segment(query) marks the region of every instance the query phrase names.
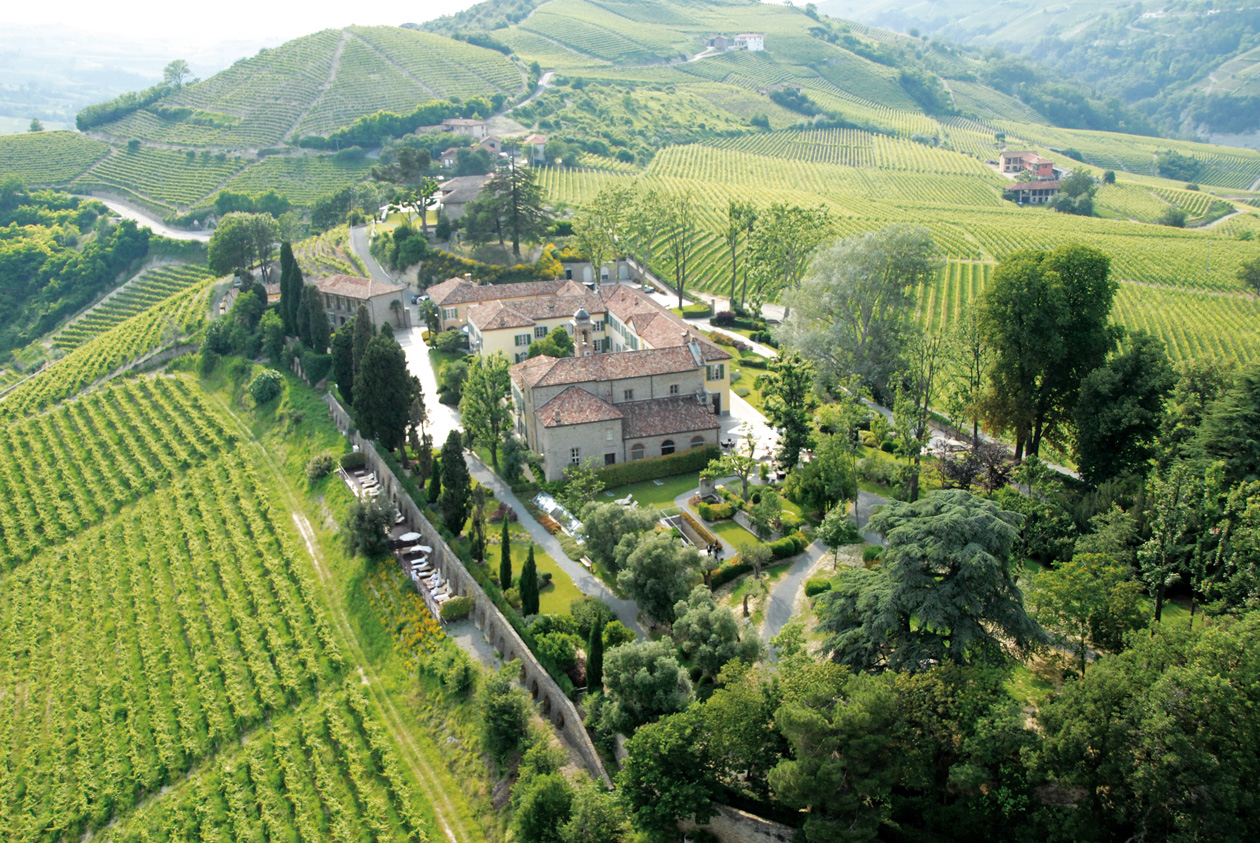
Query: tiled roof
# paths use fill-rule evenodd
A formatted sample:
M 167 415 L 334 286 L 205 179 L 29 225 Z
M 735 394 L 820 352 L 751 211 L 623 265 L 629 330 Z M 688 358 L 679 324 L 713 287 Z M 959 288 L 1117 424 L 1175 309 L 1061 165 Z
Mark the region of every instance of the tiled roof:
M 573 279 L 569 279 L 556 291 L 556 295 L 561 296 L 586 295 L 590 292 L 586 286 Z M 604 309 L 601 305 L 600 312 L 604 312 Z
M 371 280 L 367 278 L 344 275 L 335 275 L 316 282 L 315 286 L 321 293 L 345 296 L 364 300 L 386 294 L 400 293 L 404 288 L 396 284 Z
M 536 410 L 536 418 L 547 428 L 591 423 L 621 419 L 624 415 L 616 407 L 579 387 L 574 386 L 568 388 Z
M 441 183 L 442 199 L 444 205 L 464 204 L 476 198 L 482 188 L 490 179 L 490 175 L 478 175 L 474 176 L 456 176 Z
M 493 285 L 478 285 L 456 276 L 431 287 L 427 290 L 435 305 L 444 306 L 507 299 L 516 299 L 552 295 L 567 282 L 561 279 Z
M 509 301 L 492 301 L 469 308 L 468 320 L 482 330 L 492 330 L 498 328 L 532 325 L 534 321 L 574 316 L 579 308 L 585 308 L 589 314 L 603 314 L 605 309 L 600 298 L 583 290 L 583 294 L 575 296 L 549 296 L 538 298 Z M 502 315 L 506 311 L 510 316 Z
M 719 428 L 720 424 L 709 405 L 690 394 L 642 401 L 622 403 L 617 406 L 623 417 L 622 439 L 628 439 L 686 433 Z
M 511 378 L 518 389 L 522 387 L 527 383 L 532 385 L 541 374 L 546 372 L 557 359 L 548 355 L 540 355 L 517 364 L 512 365 L 509 370 Z
M 683 333 L 687 332 L 687 341 L 694 341 L 700 346 L 703 360 L 709 362 L 731 359 L 730 354 L 695 330 L 688 323 L 633 287 L 619 285 L 611 288 L 602 288 L 601 293 L 609 312 L 630 325 L 639 337 L 655 348 L 673 347 L 684 344 Z
M 545 144 L 547 140 L 546 136 L 537 133 L 533 133 L 524 138 L 523 143 L 531 145 L 540 143 Z
M 522 382 L 534 387 L 617 380 L 638 377 L 694 371 L 698 366 L 688 347 L 679 346 L 671 348 L 600 354 L 591 356 L 559 359 L 541 356 L 512 367 L 513 377 L 519 375 Z M 528 364 L 541 360 L 551 361 L 549 366 L 535 365 L 525 369 Z

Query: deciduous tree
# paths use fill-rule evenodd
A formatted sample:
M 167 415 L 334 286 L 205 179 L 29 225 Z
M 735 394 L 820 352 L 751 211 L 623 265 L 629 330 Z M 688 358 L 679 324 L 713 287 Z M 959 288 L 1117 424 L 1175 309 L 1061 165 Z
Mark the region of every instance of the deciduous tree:
M 462 531 L 469 514 L 469 503 L 471 495 L 471 479 L 464 459 L 461 433 L 454 429 L 449 434 L 441 450 L 440 459 L 440 493 L 436 501 L 438 510 L 447 529 L 454 535 L 459 535 Z
M 745 627 L 742 631 L 729 607 L 718 607 L 710 590 L 702 584 L 694 588 L 686 600 L 679 600 L 674 609 L 676 617 L 672 633 L 682 652 L 707 676 L 715 677 L 725 664 L 735 658 L 739 658 L 751 664 L 760 656 L 760 642 L 752 628 Z
M 636 827 L 658 833 L 674 829 L 679 820 L 693 817 L 697 823 L 705 823 L 714 813 L 713 802 L 718 793 L 713 747 L 703 713 L 697 709 L 691 709 L 642 727 L 626 742 L 627 758 L 617 777 L 618 788 L 633 814 Z
M 697 551 L 691 547 L 682 547 L 677 539 L 667 533 L 652 534 L 641 540 L 627 558 L 624 567 L 618 575 L 618 583 L 648 617 L 659 623 L 669 624 L 675 620 L 674 609 L 676 603 L 685 598 L 699 578 L 700 560 Z
M 468 379 L 464 385 L 459 405 L 461 416 L 470 446 L 479 442 L 489 447 L 493 466 L 498 471 L 498 452 L 503 436 L 511 431 L 512 413 L 508 400 L 511 384 L 507 360 L 500 351 L 488 356 L 478 355 L 470 367 Z
M 695 200 L 690 192 L 664 194 L 660 196 L 657 209 L 657 225 L 671 266 L 680 309 L 684 306 L 684 291 L 687 281 L 688 266 L 694 251 L 697 231 Z
M 784 293 L 797 290 L 817 247 L 831 236 L 831 220 L 825 207 L 805 208 L 774 202 L 768 209 L 757 214 L 755 225 L 748 239 L 747 260 L 749 273 L 752 277 L 754 311 L 760 313 L 760 304 Z M 785 319 L 790 313 L 790 298 L 788 296 L 789 310 L 785 312 Z
M 812 391 L 814 368 L 812 362 L 793 349 L 785 349 L 771 364 L 769 373 L 763 377 L 766 416 L 780 434 L 779 463 L 790 471 L 798 465 L 801 451 L 813 446 L 813 434 L 811 415 L 814 404 Z
M 673 648 L 667 641 L 641 641 L 612 648 L 606 653 L 604 677 L 609 704 L 603 711 L 608 725 L 616 731 L 631 735 L 639 727 L 662 716 L 686 709 L 692 698 L 691 683 L 675 657 Z

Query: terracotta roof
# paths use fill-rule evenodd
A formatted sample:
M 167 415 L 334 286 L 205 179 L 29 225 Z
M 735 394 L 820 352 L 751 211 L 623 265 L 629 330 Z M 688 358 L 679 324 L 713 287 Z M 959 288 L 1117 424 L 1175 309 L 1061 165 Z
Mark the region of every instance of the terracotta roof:
M 545 144 L 547 141 L 547 137 L 538 133 L 533 133 L 524 138 L 523 143 L 531 145 L 541 143 Z
M 565 390 L 536 410 L 535 417 L 547 428 L 591 423 L 614 420 L 623 418 L 623 413 L 617 408 L 580 387 L 574 386 Z
M 601 288 L 601 295 L 607 306 L 608 311 L 630 325 L 639 337 L 655 348 L 672 347 L 682 345 L 684 332 L 700 346 L 703 360 L 709 362 L 731 359 L 731 355 L 723 349 L 693 329 L 691 325 L 635 288 L 620 285 L 610 288 Z
M 709 405 L 692 395 L 681 395 L 663 398 L 619 404 L 618 408 L 623 416 L 623 439 L 628 439 L 686 433 L 719 428 L 720 424 Z
M 338 295 L 365 300 L 382 295 L 402 292 L 404 287 L 392 283 L 376 281 L 366 278 L 340 274 L 319 280 L 315 286 L 322 293 Z
M 478 285 L 458 276 L 430 287 L 427 291 L 435 304 L 441 306 L 490 301 L 502 299 L 517 299 L 553 295 L 566 281 L 558 279 L 541 281 L 491 285 Z
M 543 355 L 533 361 L 548 360 L 550 365 L 535 365 L 526 370 L 522 368 L 532 361 L 512 366 L 513 376 L 533 387 L 561 385 L 613 380 L 694 371 L 698 365 L 689 348 L 681 346 L 672 348 L 601 354 L 585 357 L 556 359 Z
M 601 298 L 582 289 L 584 294 L 571 296 L 548 296 L 504 302 L 497 300 L 473 306 L 468 312 L 468 320 L 482 330 L 530 325 L 539 320 L 571 317 L 582 307 L 590 314 L 602 314 L 606 312 Z M 506 312 L 514 317 L 509 325 L 507 316 L 499 315 Z M 497 324 L 491 325 L 492 319 Z
M 528 383 L 532 385 L 541 374 L 545 373 L 557 359 L 548 355 L 541 355 L 513 365 L 509 368 L 511 378 L 518 389 Z
M 586 295 L 590 293 L 589 289 L 583 284 L 573 279 L 568 279 L 556 292 L 556 296 L 563 296 Z M 601 306 L 600 312 L 605 312 Z

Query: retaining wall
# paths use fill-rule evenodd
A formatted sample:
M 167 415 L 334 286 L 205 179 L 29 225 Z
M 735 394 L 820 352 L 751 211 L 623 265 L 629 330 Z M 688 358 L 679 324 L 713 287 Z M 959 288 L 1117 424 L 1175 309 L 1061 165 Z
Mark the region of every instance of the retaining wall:
M 714 806 L 717 812 L 706 825 L 698 826 L 712 832 L 722 843 L 787 843 L 798 839 L 799 830 L 743 811 L 726 805 L 718 804 Z M 698 825 L 689 820 L 679 824 L 679 828 L 685 833 L 696 829 Z
M 519 660 L 521 664 L 520 682 L 569 748 L 575 753 L 592 776 L 611 786 L 611 781 L 574 705 L 538 661 L 499 609 L 466 569 L 461 561 L 398 481 L 388 464 L 381 459 L 372 442 L 364 440 L 356 431 L 348 440 L 365 454 L 368 468 L 375 472 L 385 494 L 398 506 L 409 527 L 423 536 L 423 544 L 433 548 L 430 560 L 448 584 L 453 594 L 473 598 L 474 606 L 470 616 L 477 627 L 505 661 Z M 332 394 L 325 396 L 334 420 L 344 434 L 354 423 Z

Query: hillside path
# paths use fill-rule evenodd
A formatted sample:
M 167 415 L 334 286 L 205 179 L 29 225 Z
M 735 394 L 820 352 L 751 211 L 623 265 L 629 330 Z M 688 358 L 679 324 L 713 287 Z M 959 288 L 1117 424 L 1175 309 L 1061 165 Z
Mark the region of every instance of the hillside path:
M 342 55 L 349 36 L 347 30 L 343 29 L 333 55 L 328 73 L 318 92 L 307 107 L 299 115 L 294 122 L 281 136 L 282 141 L 288 141 L 297 131 L 309 114 L 331 88 L 338 72 Z

